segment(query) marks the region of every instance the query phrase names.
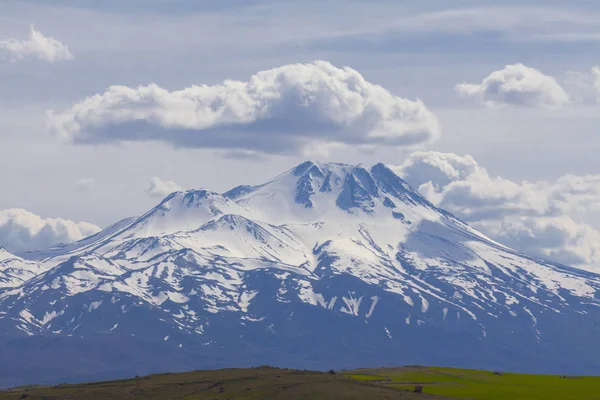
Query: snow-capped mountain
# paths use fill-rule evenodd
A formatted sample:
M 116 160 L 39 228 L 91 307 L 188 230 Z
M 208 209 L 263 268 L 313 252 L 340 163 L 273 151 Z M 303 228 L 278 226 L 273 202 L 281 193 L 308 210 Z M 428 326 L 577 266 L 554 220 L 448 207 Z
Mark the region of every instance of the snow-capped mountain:
M 306 162 L 260 186 L 240 186 L 222 194 L 200 189 L 173 193 L 141 217 L 125 220 L 75 245 L 36 254 L 41 269 L 0 291 L 0 365 L 11 365 L 17 359 L 41 360 L 53 369 L 0 369 L 0 384 L 121 376 L 164 370 L 270 364 L 319 369 L 375 365 L 440 364 L 540 372 L 591 373 L 600 371 L 596 356 L 600 319 L 600 276 L 526 256 L 496 243 L 450 214 L 434 206 L 381 163 L 371 167 Z

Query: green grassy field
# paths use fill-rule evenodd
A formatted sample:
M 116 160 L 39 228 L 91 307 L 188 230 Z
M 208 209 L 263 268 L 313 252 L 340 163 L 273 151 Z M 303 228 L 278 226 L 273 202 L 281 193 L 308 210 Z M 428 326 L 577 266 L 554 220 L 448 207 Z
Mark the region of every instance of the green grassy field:
M 341 400 L 390 400 L 394 399 L 415 400 L 437 400 L 462 399 L 485 400 L 489 399 L 522 400 L 600 400 L 600 377 L 565 377 L 545 375 L 529 375 L 472 370 L 431 367 L 411 367 L 368 369 L 330 373 L 261 367 L 248 369 L 235 369 L 154 375 L 125 380 L 41 387 L 19 388 L 0 393 L 0 399 L 54 400 L 137 399 L 210 399 L 219 400 L 232 399 Z M 423 393 L 414 393 L 415 386 L 421 386 Z
M 432 367 L 405 367 L 385 369 L 368 369 L 347 372 L 349 376 L 359 381 L 376 382 L 383 386 L 412 390 L 417 385 L 421 385 L 424 393 L 442 395 L 454 398 L 486 400 L 508 399 L 513 400 L 585 400 L 600 399 L 600 377 L 565 377 L 546 375 L 533 375 L 506 373 L 499 374 L 487 371 Z

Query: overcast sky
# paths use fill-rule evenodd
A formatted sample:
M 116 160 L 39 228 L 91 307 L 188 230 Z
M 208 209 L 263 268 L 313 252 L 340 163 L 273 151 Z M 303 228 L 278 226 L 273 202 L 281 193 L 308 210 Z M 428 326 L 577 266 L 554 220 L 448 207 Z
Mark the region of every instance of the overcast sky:
M 399 173 L 433 199 L 493 236 L 514 246 L 564 262 L 587 266 L 600 266 L 600 247 L 596 257 L 600 202 L 595 183 L 600 174 L 598 125 L 600 121 L 598 57 L 600 46 L 600 4 L 589 2 L 526 1 L 316 1 L 90 0 L 30 1 L 5 0 L 0 3 L 0 144 L 1 156 L 0 237 L 11 237 L 17 248 L 13 226 L 24 226 L 34 245 L 47 244 L 37 232 L 48 223 L 63 233 L 50 234 L 50 243 L 87 234 L 90 226 L 69 221 L 82 221 L 104 227 L 122 218 L 143 213 L 168 191 L 183 188 L 206 188 L 220 192 L 237 185 L 260 183 L 307 158 L 365 164 L 380 162 L 398 166 Z M 493 202 L 495 212 L 481 217 L 473 208 L 489 210 Z M 426 175 L 432 168 L 443 174 Z

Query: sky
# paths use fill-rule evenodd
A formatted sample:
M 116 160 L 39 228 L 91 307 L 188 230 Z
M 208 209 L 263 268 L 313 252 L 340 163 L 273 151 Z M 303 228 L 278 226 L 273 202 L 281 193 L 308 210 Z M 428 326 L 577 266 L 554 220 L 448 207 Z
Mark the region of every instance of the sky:
M 240 184 L 259 184 L 307 159 L 366 164 L 387 163 L 436 204 L 453 212 L 496 240 L 524 251 L 583 268 L 600 270 L 600 162 L 599 112 L 600 66 L 600 5 L 593 2 L 517 1 L 301 1 L 236 0 L 216 2 L 199 0 L 59 1 L 5 0 L 0 3 L 0 217 L 0 244 L 14 251 L 78 239 L 123 218 L 142 214 L 170 191 L 188 187 L 224 191 Z

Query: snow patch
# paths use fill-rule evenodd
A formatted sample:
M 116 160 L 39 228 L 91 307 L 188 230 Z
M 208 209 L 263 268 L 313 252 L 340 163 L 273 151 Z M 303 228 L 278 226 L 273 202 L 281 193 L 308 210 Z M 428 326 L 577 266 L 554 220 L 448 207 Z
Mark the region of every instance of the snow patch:
M 88 309 L 87 307 L 88 312 L 91 312 L 97 309 L 102 305 L 103 301 L 101 300 L 97 301 L 96 301 L 89 304 Z
M 426 313 L 428 311 L 429 307 L 429 303 L 427 299 L 421 296 L 421 311 L 422 313 Z
M 353 296 L 350 292 L 348 298 L 344 297 L 342 297 L 342 299 L 346 306 L 342 306 L 340 310 L 342 312 L 350 315 L 357 316 L 359 315 L 359 310 L 361 302 L 362 302 L 363 296 L 357 299 L 353 297 Z
M 372 314 L 378 302 L 379 298 L 378 296 L 373 296 L 371 297 L 372 303 L 368 312 L 365 317 L 368 319 Z

